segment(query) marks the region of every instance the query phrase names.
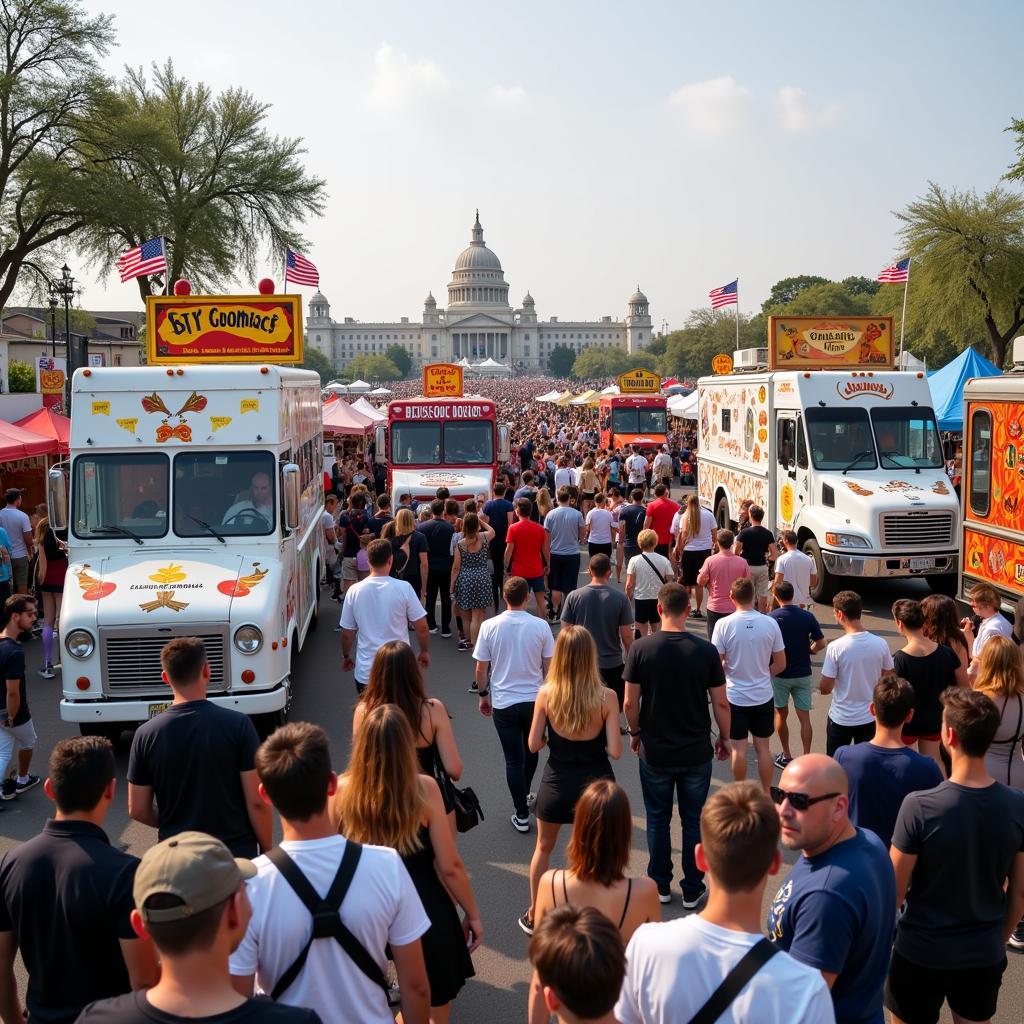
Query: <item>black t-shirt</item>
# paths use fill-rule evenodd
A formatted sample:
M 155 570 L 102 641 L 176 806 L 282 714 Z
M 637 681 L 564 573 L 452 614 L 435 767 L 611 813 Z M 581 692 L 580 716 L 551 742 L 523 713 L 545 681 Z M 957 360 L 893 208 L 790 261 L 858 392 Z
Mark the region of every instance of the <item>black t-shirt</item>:
M 908 794 L 902 803 L 891 844 L 903 853 L 917 856 L 907 896 L 907 908 L 897 927 L 895 950 L 914 963 L 936 970 L 994 966 L 1004 961 L 1003 931 L 1007 914 L 1007 900 L 1004 885 L 1016 855 L 1024 851 L 1024 792 L 996 783 L 978 790 L 947 781 L 934 788 Z
M 418 530 L 427 542 L 428 566 L 429 570 L 450 571 L 453 563 L 453 558 L 451 554 L 451 541 L 455 532 L 454 527 L 445 519 L 432 519 L 418 526 Z
M 135 785 L 152 786 L 159 810 L 159 840 L 187 830 L 203 831 L 222 840 L 235 856 L 252 857 L 257 854 L 257 841 L 249 817 L 239 773 L 254 770 L 254 756 L 260 741 L 249 717 L 203 699 L 175 704 L 143 724 L 136 730 L 129 758 L 128 781 Z
M 750 566 L 758 567 L 767 565 L 767 553 L 770 546 L 775 541 L 771 532 L 762 526 L 751 525 L 740 531 L 736 539 L 742 546 L 742 556 Z
M 933 736 L 941 732 L 942 708 L 938 696 L 948 687 L 957 685 L 956 672 L 960 666 L 958 657 L 950 648 L 940 644 L 929 656 L 914 656 L 899 650 L 893 657 L 896 674 L 906 679 L 913 688 L 915 697 L 914 716 L 904 727 L 903 734 L 910 736 Z
M 494 543 L 504 546 L 508 527 L 508 513 L 514 512 L 514 506 L 504 498 L 494 498 L 485 503 L 482 510 L 484 514 L 488 516 L 490 526 L 495 532 Z
M 653 768 L 695 767 L 711 760 L 714 752 L 710 737 L 711 725 L 708 690 L 726 685 L 720 655 L 710 643 L 688 632 L 662 631 L 635 641 L 630 650 L 623 675 L 626 683 L 640 686 L 641 695 L 639 721 L 641 734 L 641 757 Z
M 90 822 L 50 820 L 40 834 L 9 851 L 0 863 L 0 931 L 13 932 L 29 975 L 25 1002 L 31 1019 L 46 1024 L 70 1024 L 88 1003 L 130 991 L 130 983 L 118 940 L 136 939 L 129 917 L 134 906 L 132 887 L 138 859 L 111 846 L 103 830 Z
M 351 558 L 357 557 L 360 548 L 359 537 L 370 529 L 370 519 L 364 510 L 354 510 L 350 512 L 345 512 L 340 515 L 338 521 L 339 526 L 345 528 L 342 557 Z
M 30 720 L 31 716 L 27 700 L 25 659 L 23 647 L 18 641 L 5 637 L 0 640 L 0 678 L 3 688 L 3 699 L 6 707 L 6 681 L 15 679 L 19 679 L 20 705 L 12 723 L 15 727 Z M 5 712 L 3 720 L 7 717 Z
M 619 521 L 625 525 L 624 547 L 639 549 L 638 535 L 643 529 L 643 525 L 646 518 L 646 508 L 642 505 L 631 504 L 623 507 L 619 515 Z
M 140 1024 L 150 1021 L 160 1024 L 235 1024 L 320 1024 L 321 1018 L 314 1010 L 274 1002 L 265 997 L 251 998 L 234 1010 L 208 1017 L 186 1017 L 168 1013 L 151 1006 L 143 992 L 137 991 L 125 995 L 95 1003 L 85 1008 L 78 1020 L 80 1024 Z
M 382 514 L 368 517 L 367 522 L 368 528 L 375 538 L 380 538 L 382 530 L 386 524 L 393 519 L 387 512 Z

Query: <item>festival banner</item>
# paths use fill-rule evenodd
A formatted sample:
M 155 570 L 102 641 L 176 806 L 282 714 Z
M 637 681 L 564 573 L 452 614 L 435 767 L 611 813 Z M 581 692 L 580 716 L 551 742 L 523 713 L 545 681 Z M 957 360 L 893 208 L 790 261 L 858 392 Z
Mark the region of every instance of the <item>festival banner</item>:
M 66 384 L 66 359 L 62 357 L 38 356 L 36 360 L 36 390 L 41 394 L 43 407 L 59 414 L 64 414 L 64 408 Z
M 147 348 L 149 364 L 264 362 L 273 363 L 299 363 L 303 357 L 303 330 L 300 295 L 220 296 L 147 296 Z
M 424 364 L 423 371 L 423 395 L 428 398 L 437 397 L 461 397 L 463 393 L 463 367 L 457 364 L 445 363 Z
M 770 369 L 889 369 L 894 366 L 893 317 L 774 316 L 770 316 L 768 331 Z

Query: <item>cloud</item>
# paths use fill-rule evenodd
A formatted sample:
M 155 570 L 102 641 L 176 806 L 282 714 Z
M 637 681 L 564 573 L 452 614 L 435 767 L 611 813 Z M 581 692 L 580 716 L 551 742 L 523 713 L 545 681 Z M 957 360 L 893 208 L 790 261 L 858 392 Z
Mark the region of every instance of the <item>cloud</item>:
M 519 108 L 525 103 L 527 96 L 525 89 L 521 85 L 505 86 L 495 84 L 488 92 L 488 101 L 495 107 L 508 110 Z
M 682 109 L 691 129 L 702 135 L 725 135 L 737 130 L 745 120 L 752 98 L 750 91 L 735 81 L 731 74 L 685 85 L 669 95 L 669 104 Z
M 381 43 L 374 56 L 375 69 L 368 99 L 375 105 L 382 107 L 399 107 L 416 100 L 428 97 L 444 95 L 449 89 L 448 80 L 438 65 L 428 59 L 412 59 L 407 54 L 396 51 L 389 43 Z
M 776 105 L 781 129 L 790 134 L 804 134 L 831 127 L 838 120 L 840 109 L 838 104 L 831 103 L 813 110 L 807 101 L 807 94 L 803 89 L 793 86 L 782 86 L 776 96 Z

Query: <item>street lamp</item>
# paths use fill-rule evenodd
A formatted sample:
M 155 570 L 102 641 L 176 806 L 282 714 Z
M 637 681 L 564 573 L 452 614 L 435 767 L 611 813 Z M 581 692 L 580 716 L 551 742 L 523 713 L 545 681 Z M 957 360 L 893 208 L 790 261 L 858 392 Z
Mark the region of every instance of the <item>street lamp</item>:
M 56 312 L 59 302 L 63 302 L 65 313 L 65 340 L 67 369 L 66 376 L 67 385 L 66 398 L 66 409 L 70 412 L 70 382 L 72 374 L 78 366 L 88 364 L 85 345 L 81 350 L 72 350 L 70 326 L 70 305 L 76 293 L 76 282 L 66 262 L 61 269 L 61 278 L 50 282 L 50 295 L 51 321 L 53 332 L 53 355 L 56 355 Z
M 50 310 L 51 340 L 52 352 L 52 357 L 56 359 L 56 316 L 59 303 L 58 293 L 55 289 L 54 283 L 50 282 L 49 288 L 48 303 Z

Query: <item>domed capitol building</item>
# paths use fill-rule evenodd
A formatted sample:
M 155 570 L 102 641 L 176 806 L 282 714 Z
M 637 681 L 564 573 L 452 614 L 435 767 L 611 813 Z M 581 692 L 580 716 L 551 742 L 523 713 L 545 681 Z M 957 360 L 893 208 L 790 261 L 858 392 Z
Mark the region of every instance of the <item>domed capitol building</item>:
M 343 368 L 355 355 L 382 354 L 394 343 L 405 348 L 416 367 L 429 362 L 466 360 L 476 364 L 489 358 L 520 372 L 540 372 L 546 369 L 549 355 L 557 344 L 565 345 L 578 353 L 589 347 L 617 347 L 631 354 L 647 346 L 653 335 L 648 299 L 639 289 L 629 298 L 625 320 L 616 320 L 609 316 L 586 322 L 564 322 L 553 316 L 544 322 L 538 318 L 533 297 L 527 292 L 519 309 L 509 305 L 509 286 L 497 255 L 485 244 L 478 211 L 469 246 L 458 255 L 448 287 L 448 305 L 440 310 L 432 292 L 425 298 L 421 323 L 402 316 L 398 322 L 368 323 L 345 316 L 340 323 L 332 319 L 328 299 L 318 290 L 310 300 L 306 343 L 319 350 L 336 368 Z

